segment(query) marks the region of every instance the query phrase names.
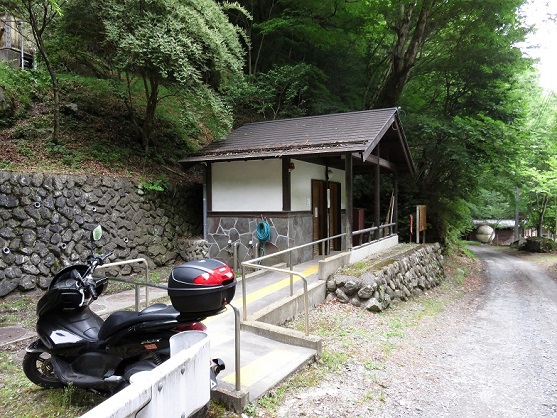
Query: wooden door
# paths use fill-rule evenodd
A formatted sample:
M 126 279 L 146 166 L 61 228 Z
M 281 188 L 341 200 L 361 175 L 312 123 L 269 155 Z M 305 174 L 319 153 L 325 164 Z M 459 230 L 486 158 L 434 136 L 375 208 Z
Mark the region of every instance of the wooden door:
M 326 237 L 327 213 L 326 200 L 325 182 L 320 180 L 312 180 L 311 184 L 312 190 L 312 208 L 313 230 L 313 241 L 316 241 Z M 314 250 L 314 254 L 322 254 L 322 245 L 318 245 Z
M 320 180 L 312 180 L 312 208 L 313 230 L 313 240 L 315 241 L 341 233 L 341 183 L 327 182 Z M 338 251 L 341 249 L 341 239 L 337 238 L 326 247 L 326 253 L 329 253 L 329 248 Z M 322 255 L 323 252 L 321 244 L 314 249 L 314 254 L 318 254 Z
M 333 236 L 341 234 L 341 184 L 336 182 L 329 182 L 330 203 L 329 212 L 329 236 Z M 341 238 L 335 238 L 331 243 L 331 248 L 335 251 L 341 251 Z

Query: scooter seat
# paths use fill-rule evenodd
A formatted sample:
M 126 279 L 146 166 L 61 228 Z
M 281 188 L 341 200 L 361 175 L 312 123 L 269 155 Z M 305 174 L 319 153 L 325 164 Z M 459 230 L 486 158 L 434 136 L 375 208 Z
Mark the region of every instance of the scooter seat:
M 98 334 L 99 339 L 106 340 L 106 339 L 122 330 L 137 324 L 151 321 L 170 320 L 176 319 L 181 314 L 171 306 L 164 307 L 160 306 L 155 310 L 147 308 L 141 312 L 119 311 L 112 313 L 105 321 L 100 328 Z

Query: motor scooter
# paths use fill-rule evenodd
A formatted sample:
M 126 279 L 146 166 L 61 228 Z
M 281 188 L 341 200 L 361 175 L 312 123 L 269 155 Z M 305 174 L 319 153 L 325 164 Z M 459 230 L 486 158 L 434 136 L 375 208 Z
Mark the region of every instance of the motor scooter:
M 91 233 L 91 254 L 86 263 L 68 266 L 56 274 L 47 291 L 38 302 L 36 330 L 39 338 L 28 346 L 23 361 L 24 374 L 34 383 L 44 388 L 59 388 L 69 384 L 109 396 L 130 384 L 130 377 L 137 372 L 152 370 L 170 357 L 170 337 L 180 332 L 206 329 L 201 321 L 207 317 L 222 312 L 235 295 L 236 280 L 229 267 L 217 260 L 209 259 L 188 262 L 173 268 L 168 283 L 168 292 L 173 306 L 157 303 L 138 312 L 118 311 L 111 314 L 104 320 L 90 309 L 91 302 L 99 297 L 107 287 L 109 279 L 92 277 L 96 268 L 104 263 L 111 253 L 94 254 L 94 243 L 102 237 L 102 228 L 98 225 Z M 211 386 L 216 385 L 216 376 L 225 366 L 221 359 L 213 359 L 208 371 L 211 375 Z

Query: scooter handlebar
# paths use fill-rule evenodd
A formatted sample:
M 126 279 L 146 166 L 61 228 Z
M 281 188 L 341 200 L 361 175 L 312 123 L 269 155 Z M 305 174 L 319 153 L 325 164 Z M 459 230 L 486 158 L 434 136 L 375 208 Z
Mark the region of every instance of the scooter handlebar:
M 103 265 L 105 260 L 111 255 L 113 254 L 113 251 L 107 252 L 109 253 L 98 255 L 94 255 L 90 261 L 91 265 L 91 274 L 98 265 Z M 97 293 L 95 289 L 97 284 L 93 281 L 85 278 L 85 285 L 87 289 L 95 301 L 98 297 Z
M 72 270 L 71 273 L 71 277 L 75 280 L 84 288 L 89 292 L 95 301 L 98 297 L 96 290 L 96 283 L 86 277 L 84 277 L 76 270 Z
M 98 296 L 95 287 L 95 283 L 91 282 L 93 281 L 88 280 L 87 283 L 87 289 L 91 295 L 94 300 L 98 300 Z
M 97 266 L 102 265 L 103 265 L 106 259 L 114 253 L 111 251 L 105 254 L 94 254 L 89 257 L 88 256 L 87 262 L 89 266 L 89 268 L 88 272 L 91 273 L 95 270 Z

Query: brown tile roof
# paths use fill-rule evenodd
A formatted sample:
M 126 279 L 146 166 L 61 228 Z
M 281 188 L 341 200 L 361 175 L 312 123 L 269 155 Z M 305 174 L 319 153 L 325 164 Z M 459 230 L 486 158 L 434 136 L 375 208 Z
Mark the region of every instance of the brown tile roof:
M 337 155 L 353 152 L 367 157 L 381 140 L 381 154 L 386 152 L 391 156 L 402 153 L 407 154 L 406 140 L 404 136 L 396 108 L 381 109 L 277 120 L 247 124 L 233 131 L 223 139 L 214 142 L 198 152 L 182 160 L 185 165 L 202 162 L 263 158 L 276 158 L 284 156 Z

